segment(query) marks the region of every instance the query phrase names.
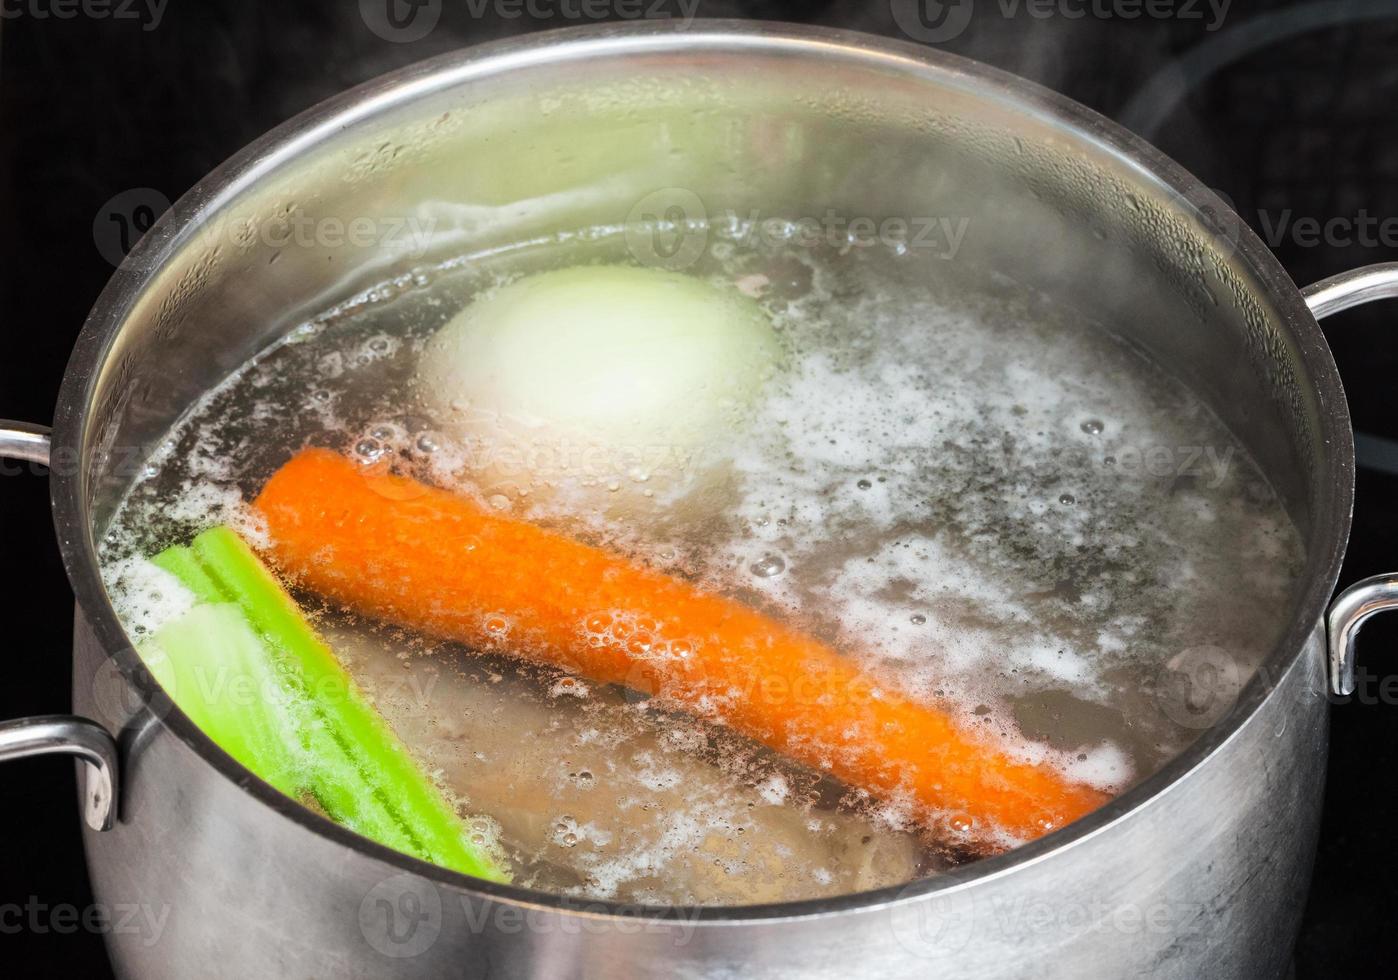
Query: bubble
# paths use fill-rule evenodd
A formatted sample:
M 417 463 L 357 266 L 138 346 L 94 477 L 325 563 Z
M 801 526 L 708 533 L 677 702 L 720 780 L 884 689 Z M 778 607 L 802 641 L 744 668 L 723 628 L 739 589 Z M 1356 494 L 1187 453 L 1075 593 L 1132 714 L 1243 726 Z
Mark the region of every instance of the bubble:
M 434 437 L 428 433 L 424 433 L 418 437 L 415 443 L 416 448 L 424 453 L 430 454 L 436 452 L 440 447 Z
M 1059 495 L 1058 502 L 1063 505 L 1068 506 L 1076 504 L 1077 500 L 1073 493 L 1065 492 Z
M 910 616 L 910 622 L 914 625 L 920 626 L 926 624 L 928 618 L 923 614 L 917 613 Z
M 867 479 L 859 479 L 856 485 L 859 489 L 864 490 L 872 489 L 873 483 Z
M 368 461 L 375 461 L 384 455 L 386 448 L 376 440 L 371 438 L 365 438 L 357 442 L 354 447 L 355 454 Z
M 580 682 L 577 678 L 570 676 L 564 676 L 557 680 L 550 689 L 550 694 L 555 697 L 567 696 L 586 697 L 589 692 L 587 685 Z
M 776 555 L 768 555 L 751 564 L 750 569 L 753 574 L 760 578 L 771 578 L 779 575 L 787 568 L 784 559 Z
M 555 842 L 567 848 L 573 847 L 579 842 L 578 825 L 573 816 L 565 815 L 558 819 L 553 828 Z
M 1082 422 L 1080 427 L 1083 432 L 1092 435 L 1096 435 L 1100 434 L 1104 431 L 1105 427 L 1104 423 L 1100 420 L 1095 418 L 1091 418 Z

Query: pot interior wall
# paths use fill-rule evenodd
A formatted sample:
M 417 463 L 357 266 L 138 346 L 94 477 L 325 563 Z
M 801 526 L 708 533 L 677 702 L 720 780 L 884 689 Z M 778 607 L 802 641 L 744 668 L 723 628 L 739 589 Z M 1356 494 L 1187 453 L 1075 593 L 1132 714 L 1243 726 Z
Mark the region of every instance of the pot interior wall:
M 127 291 L 117 315 L 125 322 L 96 378 L 84 445 L 92 449 L 85 487 L 93 526 L 100 530 L 131 474 L 130 466 L 199 395 L 304 317 L 379 281 L 457 255 L 587 226 L 626 226 L 653 216 L 683 221 L 737 215 L 966 221 L 954 259 L 942 249 L 910 250 L 913 273 L 971 290 L 1005 273 L 1092 320 L 1109 324 L 1196 388 L 1259 459 L 1305 534 L 1325 489 L 1329 450 L 1318 436 L 1320 405 L 1296 344 L 1242 252 L 1188 200 L 1160 185 L 1102 135 L 1055 120 L 1042 104 L 1020 102 L 1003 83 L 893 55 L 876 56 L 831 42 L 754 47 L 691 37 L 637 36 L 609 46 L 566 43 L 425 68 L 299 123 L 204 182 L 157 229 L 119 281 Z M 357 228 L 373 241 L 341 241 Z

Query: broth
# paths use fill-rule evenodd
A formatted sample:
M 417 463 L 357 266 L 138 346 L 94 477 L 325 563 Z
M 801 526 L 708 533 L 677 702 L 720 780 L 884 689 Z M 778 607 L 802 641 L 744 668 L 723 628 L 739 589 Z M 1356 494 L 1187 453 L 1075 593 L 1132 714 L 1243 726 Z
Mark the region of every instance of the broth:
M 104 574 L 118 611 L 137 645 L 183 606 L 145 557 L 221 521 L 261 540 L 247 503 L 293 451 L 310 444 L 383 463 L 735 598 L 819 637 L 917 699 L 940 706 L 1015 756 L 1051 765 L 1075 779 L 1117 793 L 1157 770 L 1211 722 L 1278 639 L 1302 557 L 1299 539 L 1258 468 L 1199 399 L 1101 326 L 1080 321 L 1004 277 L 968 296 L 946 262 L 934 274 L 897 248 L 803 248 L 712 228 L 716 242 L 690 273 L 755 294 L 776 325 L 785 357 L 742 427 L 682 460 L 581 456 L 569 445 L 481 446 L 427 406 L 412 378 L 430 336 L 483 289 L 535 270 L 625 258 L 619 235 L 602 230 L 424 269 L 358 296 L 290 332 L 200 401 L 170 432 L 124 500 L 102 544 Z M 720 727 L 675 712 L 638 694 L 373 622 L 297 592 L 336 654 L 521 885 L 579 896 L 652 904 L 744 904 L 826 896 L 897 884 L 952 868 L 974 856 L 927 836 L 907 808 L 840 784 Z M 1188 684 L 1202 668 L 1214 683 L 1203 702 Z M 669 467 L 682 479 L 651 479 Z

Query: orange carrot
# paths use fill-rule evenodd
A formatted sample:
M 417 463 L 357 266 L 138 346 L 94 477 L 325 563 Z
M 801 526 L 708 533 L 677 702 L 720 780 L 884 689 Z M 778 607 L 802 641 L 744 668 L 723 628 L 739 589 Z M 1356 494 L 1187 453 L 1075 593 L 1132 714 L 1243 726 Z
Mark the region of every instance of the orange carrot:
M 305 450 L 274 474 L 255 503 L 271 529 L 273 559 L 299 582 L 357 611 L 443 637 L 557 666 L 599 682 L 626 685 L 713 720 L 876 796 L 912 802 L 933 829 L 980 849 L 994 849 L 1003 836 L 1033 839 L 1100 806 L 1108 797 L 1049 768 L 1015 760 L 941 711 L 882 685 L 833 649 L 752 609 L 544 528 L 488 511 L 472 501 L 403 477 L 370 472 L 327 450 Z

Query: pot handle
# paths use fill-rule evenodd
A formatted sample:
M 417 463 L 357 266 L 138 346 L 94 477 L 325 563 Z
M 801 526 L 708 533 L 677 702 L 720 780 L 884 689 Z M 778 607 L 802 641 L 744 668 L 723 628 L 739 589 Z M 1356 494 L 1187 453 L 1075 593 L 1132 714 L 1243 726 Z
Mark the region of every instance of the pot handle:
M 1327 615 L 1327 627 L 1330 685 L 1334 695 L 1347 696 L 1354 692 L 1354 654 L 1356 638 L 1361 627 L 1371 616 L 1388 609 L 1398 609 L 1398 573 L 1369 577 L 1351 586 L 1334 598 Z M 1312 313 L 1318 320 L 1335 313 L 1380 299 L 1398 298 L 1398 261 L 1365 266 L 1324 279 L 1304 289 L 1302 293 Z
M 92 720 L 72 715 L 44 715 L 0 723 L 0 761 L 49 754 L 69 754 L 84 762 L 84 820 L 93 830 L 104 831 L 112 828 L 117 810 L 118 778 L 118 752 L 116 742 L 106 729 Z M 0 456 L 48 465 L 50 440 L 48 427 L 0 420 Z

